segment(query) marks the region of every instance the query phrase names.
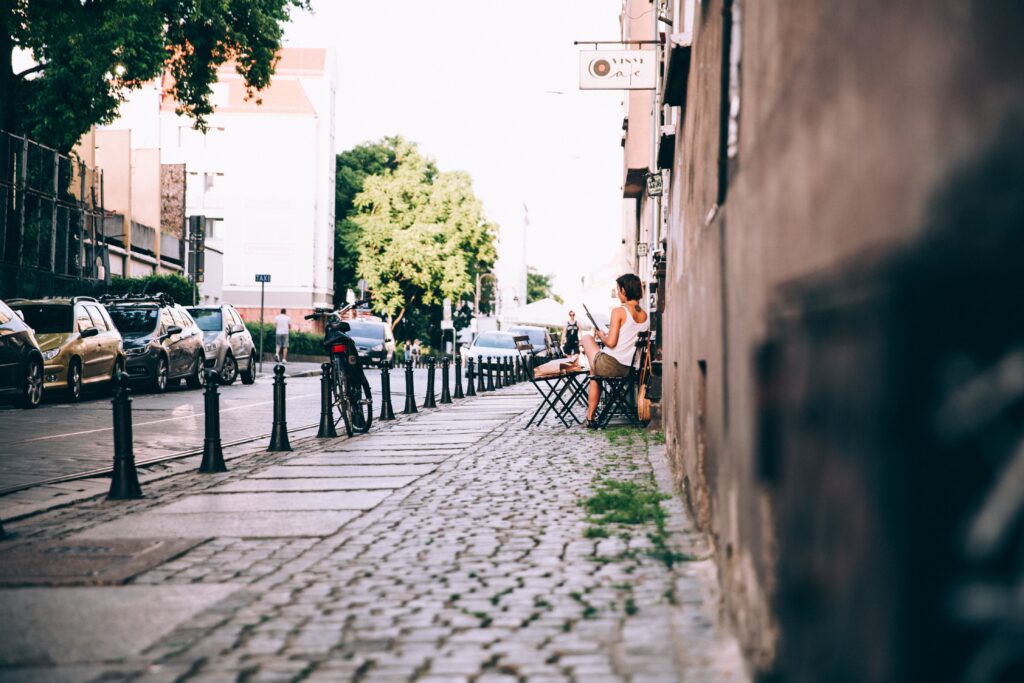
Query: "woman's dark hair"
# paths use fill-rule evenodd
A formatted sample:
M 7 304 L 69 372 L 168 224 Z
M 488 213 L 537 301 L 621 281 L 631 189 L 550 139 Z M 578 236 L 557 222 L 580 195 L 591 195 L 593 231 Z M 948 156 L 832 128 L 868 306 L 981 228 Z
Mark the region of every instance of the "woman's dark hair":
M 639 301 L 643 295 L 643 289 L 639 277 L 631 273 L 627 273 L 617 278 L 616 283 L 624 292 L 627 300 L 634 300 Z

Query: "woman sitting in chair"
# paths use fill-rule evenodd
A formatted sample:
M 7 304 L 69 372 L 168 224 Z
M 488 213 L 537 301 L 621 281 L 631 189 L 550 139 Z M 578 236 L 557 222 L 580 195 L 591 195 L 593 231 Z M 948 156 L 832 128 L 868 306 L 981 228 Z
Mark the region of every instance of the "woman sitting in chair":
M 649 316 L 638 303 L 643 295 L 641 281 L 637 276 L 630 273 L 617 277 L 617 295 L 622 305 L 612 309 L 609 330 L 605 333 L 595 328 L 593 336 L 586 335 L 582 339 L 582 346 L 589 362 L 591 376 L 616 378 L 628 375 L 634 356 L 638 335 L 649 330 Z M 596 427 L 595 416 L 600 396 L 600 383 L 591 381 L 589 386 L 588 407 L 585 424 L 592 428 Z M 594 336 L 604 344 L 604 348 L 600 349 Z

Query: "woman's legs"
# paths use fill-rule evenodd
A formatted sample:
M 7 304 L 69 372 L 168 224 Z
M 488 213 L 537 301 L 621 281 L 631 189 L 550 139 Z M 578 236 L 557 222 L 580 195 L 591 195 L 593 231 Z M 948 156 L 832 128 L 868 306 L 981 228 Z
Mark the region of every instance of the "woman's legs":
M 600 349 L 592 335 L 584 335 L 581 340 L 583 351 L 588 359 L 591 375 L 593 375 L 595 366 L 595 359 Z M 588 405 L 586 417 L 589 421 L 593 419 L 598 405 L 600 394 L 600 386 L 598 382 L 590 381 L 588 389 Z

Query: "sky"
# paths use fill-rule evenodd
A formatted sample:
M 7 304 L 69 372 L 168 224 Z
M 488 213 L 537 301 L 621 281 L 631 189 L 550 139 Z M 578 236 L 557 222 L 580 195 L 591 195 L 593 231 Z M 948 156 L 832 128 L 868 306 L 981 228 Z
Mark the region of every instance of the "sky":
M 396 133 L 416 142 L 444 170 L 468 171 L 489 219 L 501 225 L 499 253 L 506 269 L 524 253 L 528 264 L 555 277 L 555 291 L 570 299 L 577 296 L 579 278 L 612 261 L 621 247 L 622 92 L 578 90 L 578 40 L 616 40 L 620 0 L 365 0 L 313 0 L 313 13 L 296 13 L 285 31 L 287 47 L 333 47 L 338 69 L 336 144 L 339 152 L 365 141 Z M 523 245 L 524 204 L 530 220 Z

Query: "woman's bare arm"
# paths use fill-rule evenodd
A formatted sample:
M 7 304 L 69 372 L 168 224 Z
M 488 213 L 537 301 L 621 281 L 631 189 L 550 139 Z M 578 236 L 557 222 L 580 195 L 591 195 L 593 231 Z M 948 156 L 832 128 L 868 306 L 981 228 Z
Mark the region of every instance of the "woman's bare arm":
M 608 334 L 595 329 L 595 332 L 608 348 L 615 348 L 618 341 L 620 330 L 625 321 L 625 311 L 620 307 L 613 309 L 611 316 Z

